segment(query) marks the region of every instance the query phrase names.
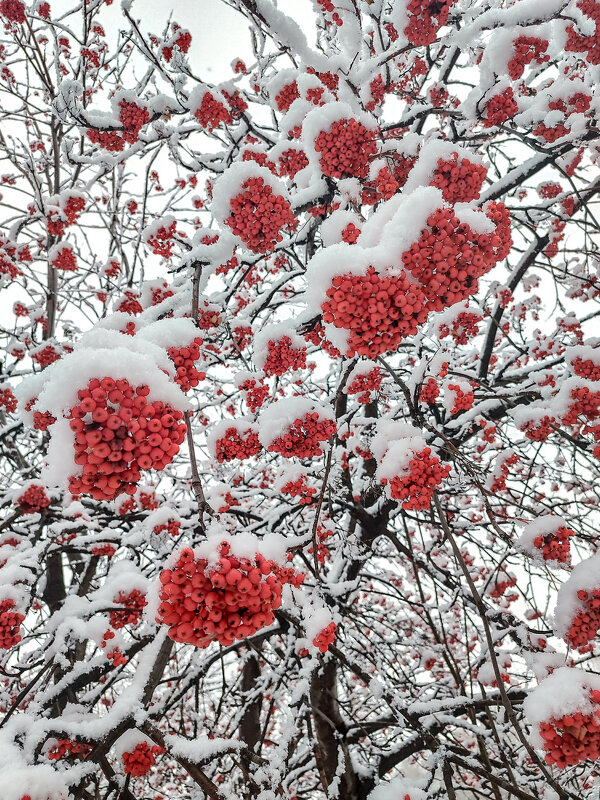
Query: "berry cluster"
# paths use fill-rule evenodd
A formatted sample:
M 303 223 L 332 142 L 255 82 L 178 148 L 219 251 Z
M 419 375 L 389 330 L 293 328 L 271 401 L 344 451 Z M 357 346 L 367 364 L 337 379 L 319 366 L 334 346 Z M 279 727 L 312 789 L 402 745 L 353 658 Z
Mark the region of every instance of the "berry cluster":
M 361 231 L 355 224 L 351 222 L 342 230 L 342 240 L 349 244 L 355 244 L 357 241 L 361 233 Z
M 368 404 L 371 399 L 371 393 L 376 392 L 381 388 L 382 376 L 380 367 L 376 366 L 367 373 L 356 376 L 346 388 L 347 395 L 359 395 L 356 400 L 361 404 Z
M 458 153 L 453 153 L 449 159 L 439 158 L 431 185 L 440 189 L 445 200 L 452 204 L 462 202 L 470 202 L 480 197 L 480 191 L 488 170 L 483 166 L 472 162 L 465 158 L 458 159 Z
M 331 644 L 333 644 L 336 638 L 337 625 L 332 621 L 328 626 L 321 631 L 313 640 L 313 644 L 323 653 L 327 652 Z
M 563 417 L 562 421 L 564 425 L 575 426 L 580 422 L 580 417 L 592 420 L 597 419 L 600 415 L 600 392 L 593 392 L 586 386 L 582 386 L 571 390 L 571 401 L 567 413 Z
M 0 409 L 4 408 L 7 413 L 14 413 L 17 408 L 17 400 L 10 388 L 0 386 Z
M 245 394 L 245 400 L 251 413 L 255 413 L 264 403 L 270 393 L 269 387 L 261 380 L 256 380 L 251 378 L 242 382 L 239 387 Z
M 30 351 L 30 356 L 33 361 L 43 368 L 53 363 L 61 358 L 61 353 L 52 345 L 44 345 Z
M 47 229 L 48 234 L 54 236 L 62 236 L 66 227 L 70 226 L 74 223 L 85 208 L 85 198 L 69 193 L 60 198 L 58 210 L 52 210 L 48 213 L 46 221 Z
M 263 368 L 265 375 L 270 376 L 275 375 L 280 376 L 289 370 L 305 369 L 306 365 L 306 349 L 295 349 L 289 336 L 284 336 L 276 341 L 270 340 L 268 343 L 268 354 Z
M 84 760 L 93 749 L 91 744 L 86 743 L 82 743 L 68 739 L 58 739 L 55 745 L 48 751 L 48 758 L 51 760 L 60 760 L 64 758 L 71 758 L 80 757 Z
M 328 299 L 322 305 L 323 321 L 349 331 L 346 357 L 352 357 L 357 354 L 373 358 L 383 353 L 396 350 L 401 341 L 408 336 L 417 333 L 418 325 L 424 323 L 427 317 L 426 299 L 421 288 L 416 284 L 410 282 L 404 271 L 399 275 L 381 278 L 373 267 L 369 267 L 365 275 L 343 275 L 334 277 L 331 286 L 326 293 Z
M 250 250 L 255 253 L 266 253 L 272 251 L 278 243 L 283 240 L 281 230 L 294 231 L 299 221 L 294 217 L 289 202 L 283 196 L 274 194 L 273 190 L 261 177 L 247 179 L 242 185 L 243 191 L 231 199 L 231 214 L 225 221 L 235 234 L 240 237 Z
M 432 44 L 436 40 L 437 32 L 448 20 L 450 7 L 455 0 L 410 0 L 407 7 L 407 11 L 409 15 L 409 20 L 404 32 L 407 38 L 412 44 L 420 46 Z
M 552 427 L 556 422 L 555 418 L 546 415 L 541 418 L 525 422 L 519 429 L 524 432 L 525 436 L 532 441 L 539 442 L 546 441 L 552 431 Z
M 303 151 L 299 149 L 289 149 L 284 151 L 283 151 L 279 158 L 279 174 L 282 176 L 287 176 L 292 180 L 298 172 L 308 166 L 308 159 Z
M 453 321 L 451 325 L 441 324 L 439 330 L 439 335 L 440 339 L 445 338 L 451 334 L 454 341 L 457 345 L 462 345 L 467 344 L 468 340 L 478 334 L 478 324 L 482 319 L 481 315 L 473 312 L 461 311 Z
M 439 459 L 431 454 L 431 447 L 426 447 L 412 458 L 405 473 L 399 476 L 395 476 L 390 480 L 383 478 L 381 483 L 390 485 L 390 494 L 393 499 L 402 500 L 402 508 L 409 510 L 425 510 L 429 508 L 433 494 L 437 488 L 447 476 L 451 469 L 450 465 L 441 466 Z
M 596 635 L 600 628 L 600 587 L 589 591 L 581 590 L 577 592 L 578 599 L 584 604 L 584 608 L 580 608 L 572 621 L 565 638 L 568 644 L 577 649 L 585 647 Z
M 372 205 L 382 200 L 389 200 L 396 192 L 399 188 L 399 183 L 392 174 L 387 166 L 379 170 L 372 184 L 366 185 L 361 195 L 362 202 L 368 205 Z
M 21 641 L 20 626 L 25 618 L 24 615 L 17 612 L 15 604 L 13 600 L 0 601 L 0 649 L 7 650 L 15 646 Z
M 574 373 L 579 376 L 591 381 L 600 381 L 600 366 L 590 359 L 582 359 L 581 357 L 577 357 L 570 362 L 570 365 Z
M 283 86 L 279 93 L 275 96 L 275 100 L 278 110 L 283 113 L 287 112 L 294 101 L 300 97 L 298 86 L 295 80 L 290 83 Z
M 9 21 L 22 24 L 26 21 L 25 10 L 25 4 L 20 0 L 0 0 L 0 15 L 4 16 Z
M 66 271 L 73 271 L 77 270 L 77 262 L 75 254 L 71 245 L 63 242 L 54 248 L 51 264 L 55 269 Z
M 175 47 L 179 49 L 180 52 L 187 53 L 191 45 L 192 39 L 191 33 L 186 30 L 177 30 L 176 34 L 169 41 L 168 45 L 163 46 L 162 50 L 162 54 L 166 61 L 170 62 L 173 56 L 173 51 Z
M 286 457 L 311 458 L 321 455 L 323 451 L 320 446 L 321 442 L 329 440 L 336 433 L 336 424 L 332 420 L 321 418 L 318 412 L 306 413 L 302 418 L 297 418 L 288 428 L 285 434 L 273 440 L 267 449 L 272 452 L 277 452 Z
M 258 439 L 257 433 L 251 428 L 246 431 L 241 433 L 237 428 L 232 426 L 226 430 L 224 435 L 216 441 L 215 448 L 216 457 L 219 463 L 236 459 L 242 460 L 253 457 L 259 453 L 262 447 Z
M 110 623 L 113 629 L 119 629 L 127 625 L 137 625 L 140 621 L 143 609 L 147 605 L 146 596 L 140 591 L 136 589 L 128 593 L 120 592 L 113 602 L 125 608 L 110 611 Z
M 82 474 L 70 477 L 70 490 L 75 495 L 89 493 L 96 499 L 111 500 L 123 492 L 134 494 L 141 475 L 141 470 L 162 469 L 172 461 L 185 437 L 186 429 L 182 414 L 161 401 L 148 402 L 149 387 L 144 385 L 133 387 L 127 379 L 93 378 L 86 388 L 78 391 L 78 404 L 71 409 L 68 418 L 75 437 L 75 463 L 82 467 Z
M 535 37 L 519 36 L 513 42 L 513 48 L 514 54 L 508 63 L 508 70 L 510 77 L 514 80 L 518 80 L 523 74 L 526 66 L 534 61 L 540 65 L 549 61 L 550 57 L 546 52 L 549 42 L 545 40 Z
M 600 708 L 591 713 L 587 714 L 578 711 L 559 718 L 553 718 L 548 722 L 540 723 L 539 732 L 544 741 L 544 747 L 546 751 L 546 762 L 561 769 L 575 765 L 584 760 L 597 761 L 600 756 Z M 600 703 L 600 692 L 594 689 L 590 694 L 590 700 L 596 705 Z
M 574 30 L 573 25 L 567 28 L 568 39 L 565 48 L 568 51 L 582 53 L 586 53 L 586 59 L 589 64 L 596 65 L 600 64 L 600 8 L 596 0 L 578 0 L 577 5 L 582 12 L 594 22 L 595 30 L 592 35 L 581 35 Z
M 509 87 L 501 93 L 494 96 L 488 101 L 485 111 L 485 116 L 483 120 L 483 126 L 487 128 L 502 124 L 514 116 L 518 113 L 518 106 L 514 98 L 513 89 Z
M 146 775 L 151 768 L 155 765 L 156 756 L 164 753 L 165 749 L 157 745 L 151 746 L 145 740 L 136 745 L 132 752 L 123 752 L 122 757 L 125 773 L 129 774 L 133 777 L 140 777 Z
M 168 226 L 164 225 L 159 227 L 148 237 L 147 242 L 154 254 L 159 255 L 165 258 L 170 258 L 172 254 L 173 241 L 176 234 L 176 222 L 173 220 Z
M 168 355 L 175 365 L 177 374 L 174 380 L 181 388 L 183 392 L 187 392 L 192 388 L 197 386 L 206 377 L 206 373 L 198 371 L 194 363 L 200 359 L 200 347 L 203 343 L 202 339 L 198 337 L 193 340 L 193 342 L 186 347 L 172 347 L 168 349 Z
M 170 519 L 164 524 L 160 524 L 153 527 L 153 532 L 156 534 L 161 534 L 162 532 L 166 532 L 175 538 L 180 535 L 181 529 L 181 524 L 178 520 Z
M 41 485 L 34 484 L 29 486 L 23 494 L 17 498 L 17 502 L 23 514 L 31 514 L 40 512 L 50 505 L 50 499 Z
M 351 118 L 334 122 L 328 130 L 320 132 L 315 141 L 314 148 L 320 155 L 320 164 L 323 174 L 335 178 L 357 177 L 362 178 L 367 177 L 369 161 L 377 152 L 376 137 L 376 132 L 367 128 L 355 119 Z
M 439 387 L 434 378 L 428 378 L 427 382 L 421 387 L 419 398 L 420 402 L 431 404 L 435 403 L 440 393 Z
M 282 584 L 289 583 L 298 586 L 305 579 L 290 568 L 281 568 L 258 553 L 253 560 L 246 558 L 239 559 L 231 553 L 228 543 L 222 543 L 220 550 L 221 557 L 213 568 L 204 558 L 196 559 L 192 549 L 183 550 L 174 568 L 163 570 L 160 576 L 161 586 L 157 622 L 169 625 L 169 637 L 175 641 L 206 647 L 215 639 L 225 646 L 231 645 L 235 640 L 248 637 L 275 621 L 273 611 L 281 606 Z
M 317 492 L 317 489 L 313 487 L 309 487 L 306 483 L 305 476 L 302 476 L 295 481 L 289 481 L 281 487 L 281 493 L 289 495 L 291 497 L 299 497 L 299 503 L 302 505 L 307 505 L 313 503 L 314 496 Z
M 496 230 L 491 234 L 475 234 L 467 224 L 461 222 L 451 209 L 440 209 L 431 214 L 427 220 L 428 227 L 422 230 L 419 238 L 402 257 L 405 268 L 419 281 L 429 302 L 429 310 L 439 311 L 469 297 L 477 291 L 479 278 L 491 269 L 494 264 L 505 256 L 510 244 L 510 225 L 505 207 L 499 204 L 486 209 L 486 216 L 496 223 Z
M 474 397 L 473 392 L 468 390 L 466 392 L 459 384 L 448 384 L 447 389 L 454 394 L 453 403 L 450 413 L 453 414 L 457 414 L 464 410 L 468 410 L 473 407 Z
M 574 530 L 561 525 L 555 532 L 549 534 L 537 536 L 534 541 L 534 546 L 540 550 L 543 558 L 547 561 L 553 561 L 566 564 L 570 563 L 570 537 L 574 535 Z
M 203 96 L 200 105 L 193 114 L 203 128 L 211 132 L 222 123 L 227 125 L 233 123 L 233 116 L 230 110 L 222 103 L 215 98 L 211 92 L 207 91 Z
M 86 133 L 92 143 L 96 143 L 105 149 L 112 152 L 119 152 L 123 150 L 126 144 L 133 144 L 138 140 L 140 129 L 150 121 L 150 114 L 147 108 L 124 99 L 119 102 L 119 118 L 122 128 L 119 132 L 111 130 L 88 129 Z

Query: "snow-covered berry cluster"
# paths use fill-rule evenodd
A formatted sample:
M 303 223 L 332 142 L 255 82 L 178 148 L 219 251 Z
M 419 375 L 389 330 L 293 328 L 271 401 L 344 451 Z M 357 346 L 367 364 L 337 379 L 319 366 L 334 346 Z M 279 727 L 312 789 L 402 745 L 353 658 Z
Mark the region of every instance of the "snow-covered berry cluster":
M 227 125 L 233 123 L 234 120 L 231 112 L 224 103 L 220 102 L 210 91 L 206 91 L 203 96 L 201 102 L 194 112 L 195 117 L 203 128 L 211 132 L 222 123 Z
M 540 735 L 544 741 L 544 747 L 546 751 L 546 762 L 561 769 L 575 765 L 584 760 L 596 761 L 600 756 L 600 707 L 592 713 L 585 713 L 578 711 L 540 723 L 539 728 Z M 594 705 L 600 705 L 600 691 L 593 689 L 590 693 L 590 699 Z
M 194 551 L 188 548 L 182 551 L 173 569 L 164 569 L 160 576 L 161 587 L 157 621 L 169 626 L 169 635 L 174 641 L 206 647 L 215 639 L 226 647 L 238 639 L 249 637 L 274 621 L 273 611 L 280 607 L 283 583 L 301 584 L 304 576 L 289 568 L 282 568 L 259 553 L 252 559 L 238 558 L 232 554 L 227 542 L 220 546 L 220 558 L 213 567 L 205 558 L 195 558 Z
M 347 395 L 358 395 L 357 401 L 362 404 L 368 404 L 371 400 L 371 395 L 380 389 L 382 381 L 381 367 L 376 366 L 365 373 L 356 375 L 346 388 Z
M 291 497 L 298 497 L 300 505 L 307 505 L 312 503 L 317 491 L 316 487 L 310 487 L 307 485 L 305 476 L 301 476 L 297 479 L 288 481 L 281 486 L 281 493 L 288 495 Z
M 330 439 L 336 431 L 336 423 L 330 419 L 322 418 L 316 410 L 294 420 L 283 434 L 272 441 L 267 449 L 273 452 L 277 452 L 286 457 L 312 458 L 322 454 L 321 443 Z
M 93 378 L 85 388 L 78 391 L 78 402 L 69 412 L 70 427 L 74 434 L 75 463 L 82 467 L 81 473 L 70 477 L 70 489 L 73 495 L 90 494 L 96 499 L 111 500 L 123 492 L 133 494 L 141 477 L 141 470 L 155 469 L 160 470 L 172 461 L 185 437 L 186 429 L 182 414 L 160 400 L 149 402 L 150 389 L 147 385 L 132 386 L 127 379 Z
M 538 536 L 534 539 L 533 546 L 540 550 L 543 558 L 547 561 L 554 561 L 560 563 L 570 563 L 570 539 L 574 534 L 573 530 L 565 526 L 561 526 L 557 530 L 547 534 Z
M 111 130 L 88 129 L 86 133 L 91 142 L 99 145 L 110 152 L 119 152 L 123 150 L 126 144 L 133 144 L 138 141 L 140 131 L 150 120 L 150 114 L 147 107 L 139 105 L 135 102 L 122 98 L 118 104 L 120 128 Z
M 446 24 L 448 20 L 450 7 L 455 0 L 409 0 L 407 11 L 409 18 L 408 24 L 404 30 L 404 34 L 411 43 L 419 46 L 431 44 L 435 41 L 439 28 Z
M 481 187 L 487 174 L 487 169 L 482 165 L 472 162 L 465 158 L 458 159 L 458 153 L 454 153 L 447 159 L 439 158 L 431 185 L 440 189 L 445 200 L 450 203 L 467 203 L 479 198 Z
M 570 626 L 565 636 L 566 641 L 575 649 L 585 648 L 596 635 L 600 629 L 600 588 L 595 588 L 587 591 L 582 589 L 577 591 L 577 599 L 583 604 L 583 608 L 579 608 L 571 622 Z
M 239 386 L 240 390 L 245 393 L 245 400 L 249 410 L 253 413 L 257 411 L 264 403 L 270 394 L 269 386 L 260 379 L 247 378 Z
M 253 457 L 261 451 L 262 447 L 258 439 L 258 436 L 253 427 L 248 427 L 246 430 L 233 426 L 226 429 L 223 435 L 218 438 L 215 443 L 215 454 L 219 463 L 236 459 L 242 460 Z
M 129 752 L 126 751 L 122 753 L 122 759 L 125 773 L 135 777 L 140 777 L 146 775 L 156 762 L 156 756 L 164 753 L 165 749 L 157 745 L 151 746 L 145 740 L 137 744 L 133 751 Z
M 290 148 L 283 151 L 279 157 L 279 174 L 293 179 L 298 172 L 308 166 L 309 162 L 307 157 L 303 150 L 296 148 Z
M 31 514 L 39 512 L 50 505 L 50 499 L 47 495 L 42 485 L 38 484 L 32 484 L 17 498 L 17 502 L 23 514 Z
M 419 327 L 427 318 L 426 298 L 420 286 L 409 280 L 405 272 L 387 277 L 382 277 L 370 266 L 364 275 L 347 274 L 333 277 L 331 285 L 326 293 L 327 299 L 322 305 L 323 321 L 348 331 L 346 357 L 352 357 L 356 354 L 373 358 L 383 353 L 396 350 L 401 341 L 408 336 L 416 334 Z
M 11 389 L 9 387 L 0 385 L 0 409 L 4 409 L 8 413 L 14 413 L 17 408 L 17 400 Z
M 49 198 L 48 203 L 51 206 L 47 214 L 46 223 L 48 234 L 52 236 L 62 236 L 66 227 L 73 225 L 85 208 L 85 198 L 77 193 L 73 192 L 66 192 L 56 198 Z
M 382 478 L 381 482 L 385 485 L 389 482 L 391 498 L 402 501 L 402 508 L 409 510 L 424 510 L 429 508 L 433 494 L 452 469 L 450 465 L 442 466 L 437 456 L 431 454 L 431 447 L 426 447 L 411 458 L 406 469 L 390 479 Z
M 265 375 L 270 376 L 275 375 L 280 376 L 289 370 L 305 369 L 306 365 L 306 348 L 296 349 L 293 344 L 289 336 L 283 336 L 277 340 L 270 340 L 268 343 L 268 353 L 263 368 Z
M 26 19 L 24 3 L 19 0 L 1 0 L 0 5 L 0 13 L 6 20 L 20 24 L 25 23 Z
M 174 380 L 181 387 L 182 391 L 187 392 L 192 388 L 196 387 L 206 376 L 205 372 L 198 371 L 195 365 L 200 357 L 200 348 L 203 343 L 201 338 L 197 337 L 186 347 L 170 347 L 167 351 L 176 368 L 176 376 Z
M 326 130 L 319 133 L 315 140 L 314 147 L 316 152 L 320 154 L 320 166 L 323 174 L 335 178 L 345 178 L 349 177 L 366 178 L 368 171 L 369 161 L 377 153 L 376 136 L 376 131 L 368 129 L 360 122 L 352 118 L 337 120 Z
M 402 256 L 404 266 L 422 286 L 431 310 L 439 311 L 469 297 L 477 291 L 479 278 L 507 255 L 511 242 L 508 212 L 501 203 L 487 206 L 486 214 L 497 226 L 492 234 L 477 234 L 466 224 L 461 222 L 451 209 L 439 209 L 427 218 L 427 228 L 423 229 L 419 238 Z
M 14 600 L 8 599 L 0 602 L 0 649 L 7 650 L 13 647 L 21 641 L 20 626 L 25 618 L 23 614 L 19 613 L 15 604 Z
M 321 653 L 325 653 L 329 649 L 330 645 L 334 643 L 336 638 L 337 625 L 333 622 L 332 622 L 324 628 L 313 640 L 314 646 L 318 648 Z
M 64 271 L 77 271 L 77 260 L 72 245 L 65 242 L 61 242 L 53 248 L 49 256 L 51 265 L 56 269 Z
M 143 609 L 148 604 L 145 595 L 139 589 L 135 589 L 128 593 L 122 591 L 114 599 L 115 604 L 123 607 L 116 610 L 110 610 L 110 623 L 113 629 L 118 629 L 128 625 L 137 625 L 140 621 Z
M 491 97 L 485 108 L 485 115 L 482 121 L 483 126 L 487 128 L 502 124 L 516 115 L 519 109 L 514 97 L 513 89 L 509 87 L 502 92 Z
M 517 80 L 522 77 L 526 66 L 534 61 L 538 64 L 542 64 L 548 62 L 550 57 L 546 52 L 549 44 L 548 40 L 544 40 L 536 37 L 520 36 L 513 41 L 513 50 L 514 54 L 508 63 L 508 73 L 513 80 Z
M 55 740 L 57 741 L 48 752 L 48 758 L 51 760 L 59 760 L 73 758 L 80 758 L 85 759 L 93 749 L 91 744 L 79 742 L 67 738 Z
M 299 223 L 293 214 L 288 199 L 274 193 L 272 188 L 260 177 L 247 179 L 242 185 L 242 191 L 230 199 L 231 215 L 224 221 L 253 253 L 266 253 L 272 251 L 283 239 L 282 230 L 293 232 Z
M 579 53 L 586 53 L 586 59 L 589 64 L 596 65 L 600 64 L 600 9 L 596 0 L 577 0 L 577 6 L 592 22 L 595 27 L 595 31 L 589 35 L 585 34 L 581 34 L 575 30 L 573 26 L 567 27 L 567 41 L 565 46 L 565 50 Z

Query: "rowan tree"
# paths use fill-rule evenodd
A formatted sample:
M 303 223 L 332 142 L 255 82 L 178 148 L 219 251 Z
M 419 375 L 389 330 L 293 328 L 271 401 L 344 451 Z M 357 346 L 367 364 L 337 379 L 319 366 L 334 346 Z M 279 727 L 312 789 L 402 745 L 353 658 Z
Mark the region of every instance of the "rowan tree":
M 0 371 L 0 800 L 277 800 L 412 800 L 469 798 L 571 800 L 596 797 L 600 751 L 600 556 L 596 554 L 600 432 L 600 261 L 598 253 L 600 5 L 594 0 L 306 0 L 302 26 L 273 0 L 222 0 L 248 22 L 249 39 L 220 84 L 198 73 L 194 39 L 184 23 L 202 4 L 172 2 L 173 18 L 159 31 L 140 0 L 61 2 L 0 0 L 0 265 L 3 354 Z

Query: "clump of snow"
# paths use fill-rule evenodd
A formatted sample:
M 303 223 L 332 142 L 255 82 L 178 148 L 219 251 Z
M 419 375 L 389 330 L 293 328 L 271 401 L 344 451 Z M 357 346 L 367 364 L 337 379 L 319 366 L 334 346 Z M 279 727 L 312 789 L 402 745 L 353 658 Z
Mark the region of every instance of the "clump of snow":
M 389 781 L 380 783 L 368 796 L 367 800 L 408 800 L 426 800 L 427 796 L 426 792 L 403 778 L 396 778 Z

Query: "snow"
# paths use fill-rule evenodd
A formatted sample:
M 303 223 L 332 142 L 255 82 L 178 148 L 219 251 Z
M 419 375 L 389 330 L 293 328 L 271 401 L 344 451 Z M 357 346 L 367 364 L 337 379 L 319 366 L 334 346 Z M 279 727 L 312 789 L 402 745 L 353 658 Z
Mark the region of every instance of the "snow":
M 243 743 L 232 739 L 216 738 L 210 738 L 206 735 L 201 734 L 192 740 L 186 739 L 181 736 L 170 734 L 165 737 L 165 743 L 167 750 L 175 756 L 196 763 L 200 763 L 213 757 L 225 753 L 237 750 L 243 748 Z
M 24 763 L 23 753 L 15 747 L 9 746 L 5 737 L 2 742 L 3 756 L 0 762 L 0 786 L 2 790 L 2 800 L 21 800 L 25 795 L 29 795 L 32 800 L 64 800 L 68 793 L 67 784 L 61 775 L 52 767 L 48 765 L 42 765 L 30 766 Z
M 321 419 L 335 420 L 335 416 L 332 408 L 307 397 L 299 396 L 274 401 L 268 408 L 261 412 L 258 421 L 258 439 L 266 449 L 278 438 L 282 436 L 296 420 L 301 418 L 310 413 L 318 413 Z
M 396 778 L 388 781 L 380 783 L 368 796 L 367 800 L 406 800 L 407 796 L 411 800 L 426 800 L 427 794 L 425 791 L 415 786 L 412 782 L 408 781 L 403 778 Z

